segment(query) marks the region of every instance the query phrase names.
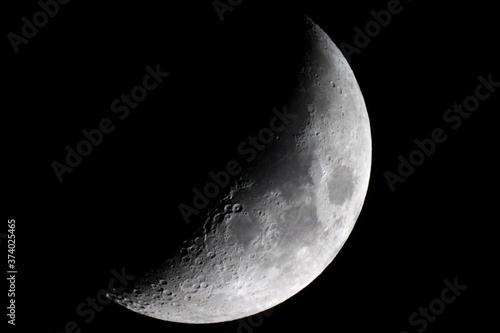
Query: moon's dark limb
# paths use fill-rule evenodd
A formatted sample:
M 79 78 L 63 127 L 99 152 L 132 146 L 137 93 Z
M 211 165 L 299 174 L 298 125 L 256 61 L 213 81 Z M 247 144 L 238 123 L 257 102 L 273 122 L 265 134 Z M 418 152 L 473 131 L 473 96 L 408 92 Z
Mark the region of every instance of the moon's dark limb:
M 307 47 L 297 86 L 287 104 L 287 112 L 296 116 L 279 135 L 281 139 L 269 145 L 259 158 L 245 170 L 223 199 L 213 205 L 201 230 L 161 266 L 151 271 L 136 282 L 134 291 L 115 296 L 115 301 L 134 311 L 159 319 L 187 323 L 212 323 L 237 319 L 255 314 L 281 303 L 301 290 L 317 277 L 337 255 L 353 228 L 362 206 L 368 185 L 371 163 L 371 138 L 369 121 L 361 91 L 346 60 L 330 38 L 311 20 L 307 19 L 306 41 Z

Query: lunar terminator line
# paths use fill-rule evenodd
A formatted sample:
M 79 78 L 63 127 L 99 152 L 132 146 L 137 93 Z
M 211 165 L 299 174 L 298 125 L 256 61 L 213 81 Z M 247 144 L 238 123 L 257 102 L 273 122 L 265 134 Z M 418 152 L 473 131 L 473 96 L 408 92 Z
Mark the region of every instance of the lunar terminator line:
M 233 320 L 252 315 L 273 307 L 288 299 L 308 285 L 329 265 L 345 243 L 360 213 L 368 187 L 371 164 L 371 137 L 369 120 L 362 94 L 352 71 L 343 55 L 329 37 L 308 17 L 305 24 L 307 49 L 301 70 L 299 83 L 287 104 L 290 113 L 298 116 L 279 134 L 280 140 L 273 143 L 251 164 L 232 185 L 223 199 L 213 204 L 201 229 L 159 267 L 153 269 L 135 282 L 135 289 L 113 296 L 116 302 L 136 312 L 162 320 L 185 323 L 213 323 Z

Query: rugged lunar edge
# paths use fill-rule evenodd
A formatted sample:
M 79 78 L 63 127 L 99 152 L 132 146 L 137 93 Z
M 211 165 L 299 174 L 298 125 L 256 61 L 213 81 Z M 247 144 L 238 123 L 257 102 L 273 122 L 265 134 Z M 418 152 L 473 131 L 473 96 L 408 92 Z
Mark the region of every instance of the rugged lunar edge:
M 265 151 L 262 156 L 246 169 L 242 177 L 234 183 L 224 199 L 213 206 L 202 229 L 160 267 L 154 269 L 135 282 L 135 290 L 112 296 L 116 302 L 136 312 L 162 320 L 186 323 L 212 323 L 233 320 L 252 315 L 273 307 L 291 297 L 309 284 L 329 265 L 345 243 L 360 213 L 368 187 L 371 164 L 371 137 L 369 120 L 362 94 L 348 63 L 331 39 L 311 20 L 307 18 L 307 51 L 300 75 L 300 82 L 288 103 L 288 112 L 297 116 Z

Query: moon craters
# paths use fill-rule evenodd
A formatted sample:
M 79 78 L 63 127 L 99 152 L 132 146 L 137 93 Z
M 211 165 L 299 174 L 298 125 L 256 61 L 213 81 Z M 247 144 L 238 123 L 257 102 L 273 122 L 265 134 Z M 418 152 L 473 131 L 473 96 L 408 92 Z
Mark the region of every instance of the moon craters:
M 116 302 L 145 315 L 165 320 L 187 323 L 211 323 L 237 319 L 263 311 L 284 301 L 304 288 L 320 274 L 339 252 L 356 222 L 368 187 L 371 157 L 371 140 L 368 116 L 362 95 L 353 74 L 341 52 L 321 29 L 309 20 L 306 27 L 308 47 L 295 92 L 290 97 L 288 115 L 294 115 L 275 143 L 271 144 L 243 173 L 220 201 L 211 203 L 202 228 L 193 235 L 159 267 L 135 282 L 132 288 L 115 297 Z

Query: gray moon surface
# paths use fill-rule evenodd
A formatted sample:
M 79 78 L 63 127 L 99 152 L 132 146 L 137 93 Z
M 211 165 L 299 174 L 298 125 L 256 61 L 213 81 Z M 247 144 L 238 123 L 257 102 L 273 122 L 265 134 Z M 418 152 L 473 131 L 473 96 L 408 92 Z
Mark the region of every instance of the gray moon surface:
M 354 75 L 343 55 L 323 30 L 307 17 L 307 48 L 298 86 L 287 103 L 287 112 L 296 116 L 279 135 L 279 140 L 272 142 L 229 188 L 226 195 L 212 206 L 201 229 L 161 265 L 153 269 L 135 282 L 134 289 L 112 296 L 116 302 L 138 313 L 162 320 L 185 323 L 213 323 L 234 320 L 262 312 L 283 302 L 303 289 L 322 273 L 342 248 L 353 228 L 362 208 L 368 186 L 371 166 L 371 136 L 369 119 L 363 97 Z

